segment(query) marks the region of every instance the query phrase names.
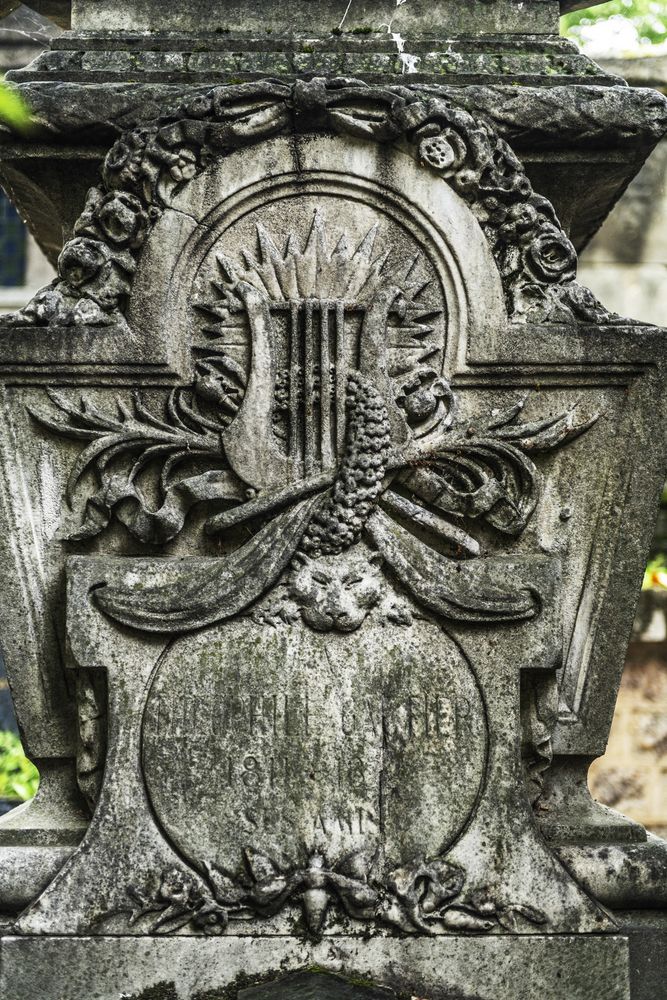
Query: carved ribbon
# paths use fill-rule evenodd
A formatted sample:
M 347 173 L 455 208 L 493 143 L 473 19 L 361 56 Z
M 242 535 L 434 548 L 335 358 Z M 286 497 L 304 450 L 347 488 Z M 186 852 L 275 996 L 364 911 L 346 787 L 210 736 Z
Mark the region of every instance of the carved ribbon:
M 380 510 L 376 510 L 366 524 L 366 529 L 385 560 L 419 603 L 430 610 L 451 620 L 475 623 L 483 623 L 524 620 L 534 617 L 539 609 L 539 597 L 537 593 L 508 578 L 506 587 L 501 587 L 493 580 L 490 571 L 492 560 L 479 559 L 463 563 L 447 558 L 421 542 Z
M 104 612 L 123 624 L 146 631 L 164 633 L 189 631 L 221 621 L 241 612 L 261 596 L 278 578 L 292 559 L 321 497 L 306 500 L 277 515 L 248 542 L 223 559 L 212 559 L 204 564 L 199 560 L 194 568 L 183 561 L 166 562 L 155 583 L 142 578 L 140 589 L 130 585 L 104 586 L 95 592 L 95 600 Z M 171 580 L 171 566 L 176 570 Z
M 237 479 L 227 471 L 211 470 L 182 480 L 166 491 L 164 501 L 158 510 L 153 511 L 149 509 L 141 493 L 134 484 L 121 476 L 112 477 L 86 504 L 86 516 L 81 528 L 67 536 L 69 540 L 79 541 L 94 537 L 110 524 L 112 517 L 122 523 L 132 536 L 144 543 L 158 545 L 167 543 L 179 534 L 191 509 L 198 503 L 231 500 L 240 502 L 245 499 L 245 491 Z

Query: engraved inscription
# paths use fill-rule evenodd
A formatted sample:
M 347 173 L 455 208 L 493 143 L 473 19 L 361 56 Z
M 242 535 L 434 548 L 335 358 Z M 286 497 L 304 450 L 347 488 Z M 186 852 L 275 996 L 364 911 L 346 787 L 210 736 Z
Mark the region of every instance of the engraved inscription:
M 267 853 L 302 861 L 318 850 L 332 861 L 354 851 L 382 851 L 395 863 L 431 854 L 453 839 L 467 820 L 484 777 L 486 731 L 480 695 L 472 672 L 454 644 L 433 624 L 419 619 L 398 635 L 368 620 L 353 647 L 341 635 L 316 633 L 302 625 L 258 632 L 246 618 L 179 641 L 168 655 L 153 684 L 143 725 L 144 765 L 149 793 L 163 827 L 186 857 L 233 869 L 248 843 Z M 472 748 L 461 761 L 457 749 L 464 737 Z M 419 794 L 411 794 L 419 772 Z

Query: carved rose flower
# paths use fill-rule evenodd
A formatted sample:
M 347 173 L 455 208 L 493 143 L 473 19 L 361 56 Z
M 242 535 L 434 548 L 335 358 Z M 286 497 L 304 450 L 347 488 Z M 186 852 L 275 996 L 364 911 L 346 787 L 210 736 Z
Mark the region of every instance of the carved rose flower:
M 454 174 L 464 162 L 467 150 L 461 138 L 452 130 L 448 129 L 438 135 L 425 138 L 420 142 L 419 153 L 421 160 L 440 172 L 445 178 Z
M 551 226 L 542 230 L 529 246 L 527 253 L 527 262 L 530 268 L 539 279 L 549 282 L 556 282 L 562 280 L 572 280 L 576 274 L 576 253 L 573 246 L 567 237 L 555 227 Z
M 83 236 L 106 239 L 115 246 L 121 248 L 139 249 L 145 240 L 148 231 L 149 217 L 140 200 L 133 195 L 125 192 L 115 192 L 105 195 L 97 188 L 89 190 L 85 208 L 75 227 L 75 234 Z
M 479 175 L 474 169 L 467 168 L 458 171 L 454 178 L 457 191 L 465 197 L 469 197 L 473 195 L 479 184 Z
M 124 247 L 128 246 L 133 249 L 138 249 L 144 242 L 148 227 L 148 217 L 139 199 L 131 194 L 121 192 L 117 194 L 111 194 L 104 198 L 97 210 L 97 219 L 103 232 L 115 245 Z
M 172 179 L 178 182 L 192 179 L 196 175 L 197 159 L 195 154 L 191 149 L 184 148 L 176 154 L 169 170 Z
M 103 243 L 83 237 L 72 240 L 64 246 L 58 262 L 58 269 L 61 279 L 74 289 L 79 289 L 97 277 L 106 262 Z
M 107 313 L 116 309 L 129 292 L 129 276 L 136 266 L 127 251 L 110 249 L 107 245 L 99 241 L 79 236 L 66 244 L 58 260 L 58 269 L 65 288 L 76 294 L 80 294 L 95 302 Z
M 106 156 L 103 168 L 104 181 L 109 188 L 119 188 L 136 185 L 140 177 L 143 157 L 150 134 L 147 130 L 137 130 L 117 141 Z
M 163 871 L 158 895 L 161 899 L 172 904 L 176 903 L 186 906 L 190 904 L 197 885 L 191 876 L 177 868 L 173 867 Z
M 538 221 L 538 214 L 534 207 L 525 203 L 518 203 L 509 208 L 499 229 L 500 234 L 509 242 L 518 240 L 522 241 Z
M 408 422 L 412 425 L 423 423 L 435 414 L 443 399 L 449 396 L 449 388 L 443 379 L 438 378 L 437 374 L 433 369 L 425 368 L 415 372 L 411 378 L 407 378 L 402 384 L 396 398 L 397 403 L 405 412 Z
M 132 164 L 134 152 L 125 141 L 120 140 L 116 142 L 107 155 L 105 163 L 105 168 L 111 173 L 118 174 Z

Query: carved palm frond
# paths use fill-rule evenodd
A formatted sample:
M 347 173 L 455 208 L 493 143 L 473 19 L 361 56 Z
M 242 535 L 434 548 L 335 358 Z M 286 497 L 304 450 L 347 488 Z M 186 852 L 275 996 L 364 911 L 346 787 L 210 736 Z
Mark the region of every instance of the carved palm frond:
M 185 401 L 181 390 L 173 390 L 167 404 L 174 423 L 168 424 L 148 412 L 136 395 L 131 409 L 123 400 L 117 399 L 118 417 L 100 411 L 83 397 L 76 407 L 59 393 L 48 389 L 48 396 L 63 416 L 48 413 L 35 406 L 28 408 L 31 415 L 43 426 L 62 436 L 91 442 L 78 456 L 70 472 L 67 489 L 67 499 L 71 503 L 77 486 L 83 476 L 93 467 L 101 479 L 111 464 L 118 457 L 129 458 L 132 463 L 127 472 L 127 482 L 132 482 L 146 465 L 155 458 L 165 455 L 220 454 L 219 438 L 199 419 L 197 428 L 195 419 L 197 415 Z
M 579 436 L 595 424 L 599 417 L 599 412 L 581 420 L 577 420 L 577 404 L 570 406 L 566 411 L 535 421 L 523 423 L 517 422 L 528 397 L 504 411 L 494 412 L 485 429 L 493 438 L 511 443 L 523 452 L 543 452 L 551 450 L 570 441 Z
M 69 474 L 66 492 L 68 504 L 73 507 L 80 482 L 89 472 L 94 472 L 99 485 L 98 492 L 86 497 L 83 523 L 67 536 L 71 541 L 92 538 L 106 527 L 114 513 L 135 537 L 144 542 L 163 543 L 180 532 L 189 508 L 199 501 L 228 499 L 239 500 L 244 496 L 235 477 L 225 469 L 220 437 L 228 423 L 223 408 L 222 413 L 212 408 L 213 416 L 200 412 L 196 381 L 193 386 L 176 388 L 168 395 L 163 416 L 151 413 L 136 392 L 130 403 L 116 398 L 116 413 L 103 412 L 84 397 L 76 405 L 57 392 L 49 390 L 48 395 L 56 410 L 51 413 L 33 405 L 29 413 L 44 427 L 62 436 L 88 443 L 75 460 Z M 157 507 L 153 510 L 140 485 L 143 477 L 151 469 L 156 471 L 157 479 L 153 492 L 157 497 Z M 204 473 L 177 478 L 182 466 L 203 460 L 208 468 Z M 198 378 L 208 379 L 206 401 L 212 395 L 215 367 L 200 370 Z

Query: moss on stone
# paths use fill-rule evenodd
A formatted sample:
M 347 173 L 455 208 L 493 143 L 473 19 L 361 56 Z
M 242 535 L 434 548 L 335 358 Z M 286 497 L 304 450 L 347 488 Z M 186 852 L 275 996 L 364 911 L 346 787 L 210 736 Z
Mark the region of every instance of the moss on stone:
M 165 982 L 160 983 L 145 990 L 138 994 L 132 995 L 128 1000 L 179 1000 L 173 980 L 171 983 Z

